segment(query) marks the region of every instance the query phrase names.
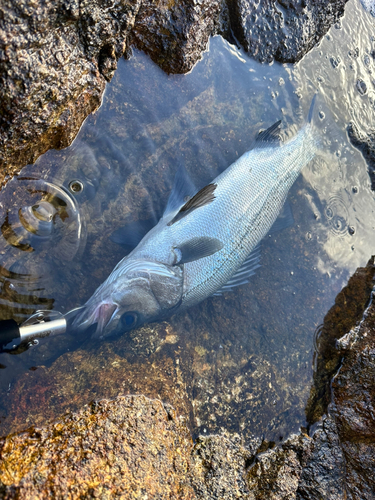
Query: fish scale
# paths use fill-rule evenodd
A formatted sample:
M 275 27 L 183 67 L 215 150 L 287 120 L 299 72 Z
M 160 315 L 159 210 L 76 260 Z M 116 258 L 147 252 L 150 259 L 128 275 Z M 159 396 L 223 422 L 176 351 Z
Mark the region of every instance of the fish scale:
M 156 226 L 147 233 L 130 254 L 120 261 L 111 274 L 87 302 L 75 320 L 73 326 L 86 328 L 96 322 L 98 326 L 94 336 L 102 336 L 104 329 L 107 335 L 118 328 L 131 329 L 143 323 L 163 318 L 198 303 L 216 293 L 220 293 L 245 282 L 258 266 L 259 252 L 258 244 L 270 230 L 282 209 L 289 190 L 305 165 L 314 157 L 320 142 L 312 118 L 315 97 L 310 108 L 307 122 L 295 136 L 285 144 L 281 144 L 278 135 L 279 121 L 258 136 L 252 148 L 203 189 L 195 193 L 192 183 L 183 169 L 178 173 L 165 213 Z
M 188 307 L 199 302 L 221 288 L 241 266 L 251 252 L 272 227 L 284 203 L 289 190 L 298 176 L 301 170 L 314 156 L 317 146 L 310 125 L 306 125 L 290 142 L 284 145 L 252 150 L 247 153 L 213 181 L 217 185 L 215 201 L 198 210 L 179 222 L 182 226 L 175 233 L 186 232 L 187 238 L 199 235 L 211 236 L 225 242 L 223 249 L 212 255 L 184 265 L 184 287 L 182 307 Z

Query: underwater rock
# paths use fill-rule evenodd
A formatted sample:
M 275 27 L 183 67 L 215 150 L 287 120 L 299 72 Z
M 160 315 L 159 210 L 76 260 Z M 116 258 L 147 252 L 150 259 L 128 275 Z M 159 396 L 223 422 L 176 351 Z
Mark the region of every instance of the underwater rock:
M 85 118 L 99 107 L 106 82 L 111 80 L 120 57 L 124 54 L 130 56 L 132 45 L 144 51 L 168 73 L 182 73 L 190 71 L 205 49 L 210 36 L 219 33 L 234 42 L 233 34 L 253 57 L 261 61 L 295 62 L 316 44 L 329 28 L 343 13 L 345 0 L 310 2 L 263 2 L 257 6 L 255 2 L 246 0 L 218 0 L 172 1 L 126 0 L 113 4 L 107 0 L 82 1 L 68 0 L 56 0 L 49 2 L 38 0 L 31 5 L 24 0 L 16 3 L 6 0 L 1 7 L 0 24 L 0 179 L 1 186 L 23 166 L 36 160 L 38 156 L 52 148 L 61 149 L 70 145 Z

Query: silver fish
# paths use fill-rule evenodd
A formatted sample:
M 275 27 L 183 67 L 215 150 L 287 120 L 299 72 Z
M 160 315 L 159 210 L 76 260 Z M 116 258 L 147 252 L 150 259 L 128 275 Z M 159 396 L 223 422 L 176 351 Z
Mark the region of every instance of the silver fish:
M 277 122 L 258 136 L 251 149 L 200 191 L 194 193 L 192 184 L 183 170 L 178 174 L 163 217 L 143 238 L 132 252 L 119 262 L 105 282 L 98 288 L 76 317 L 73 326 L 84 329 L 96 323 L 95 337 L 104 337 L 116 331 L 126 331 L 146 323 L 162 319 L 198 303 L 214 294 L 220 294 L 247 281 L 259 265 L 260 254 L 258 244 L 274 224 L 284 204 L 288 192 L 302 169 L 315 156 L 319 143 L 313 120 L 314 97 L 306 123 L 292 139 L 282 145 L 279 135 L 281 121 Z

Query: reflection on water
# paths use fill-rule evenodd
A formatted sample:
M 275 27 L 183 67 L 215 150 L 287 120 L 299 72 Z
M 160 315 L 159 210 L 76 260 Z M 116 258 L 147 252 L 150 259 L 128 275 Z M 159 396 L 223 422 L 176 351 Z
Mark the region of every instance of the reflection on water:
M 119 62 L 119 68 L 104 97 L 102 108 L 87 120 L 73 146 L 61 152 L 50 151 L 12 180 L 1 193 L 1 317 L 22 319 L 38 309 L 52 308 L 63 313 L 85 302 L 125 253 L 110 235 L 125 225 L 161 217 L 178 166 L 183 163 L 199 189 L 249 149 L 256 134 L 282 117 L 285 128 L 291 136 L 302 125 L 315 90 L 319 88 L 322 115 L 329 115 L 336 123 L 330 130 L 320 130 L 326 142 L 315 161 L 305 168 L 288 196 L 296 224 L 263 240 L 261 265 L 251 283 L 223 296 L 211 298 L 167 323 L 146 327 L 101 345 L 68 335 L 44 341 L 18 356 L 0 354 L 1 371 L 1 433 L 55 416 L 68 409 L 77 408 L 94 397 L 108 397 L 123 392 L 139 392 L 169 400 L 189 415 L 194 432 L 214 432 L 222 428 L 249 436 L 253 432 L 275 441 L 304 424 L 304 409 L 311 386 L 314 332 L 355 267 L 365 264 L 375 244 L 373 213 L 375 205 L 365 162 L 348 141 L 346 127 L 352 121 L 363 132 L 371 125 L 374 111 L 372 18 L 356 2 L 349 2 L 345 18 L 297 65 L 260 65 L 219 37 L 212 38 L 208 52 L 188 75 L 167 76 L 143 54 L 135 51 L 133 59 Z

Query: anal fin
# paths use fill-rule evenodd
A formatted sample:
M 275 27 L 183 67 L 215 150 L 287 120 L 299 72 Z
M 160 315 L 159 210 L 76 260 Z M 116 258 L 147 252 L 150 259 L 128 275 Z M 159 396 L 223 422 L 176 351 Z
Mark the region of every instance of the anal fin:
M 213 294 L 215 296 L 221 295 L 225 292 L 230 292 L 236 287 L 249 282 L 249 278 L 254 275 L 256 270 L 260 267 L 259 261 L 261 256 L 260 249 L 260 244 L 258 244 L 246 259 L 242 265 L 230 279 L 226 284 L 221 287 L 218 291 Z

